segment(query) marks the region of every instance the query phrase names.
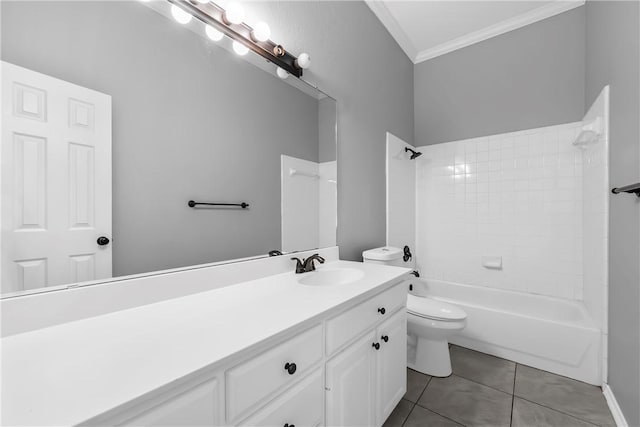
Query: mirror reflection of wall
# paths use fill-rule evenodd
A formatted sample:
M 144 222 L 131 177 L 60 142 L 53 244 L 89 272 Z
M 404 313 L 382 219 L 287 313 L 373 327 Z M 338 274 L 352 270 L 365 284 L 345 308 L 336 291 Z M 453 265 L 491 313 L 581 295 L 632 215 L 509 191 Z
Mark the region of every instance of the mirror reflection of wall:
M 11 152 L 13 169 L 9 177 L 3 167 L 2 187 L 3 207 L 3 269 L 16 273 L 9 279 L 3 272 L 2 293 L 82 281 L 154 271 L 266 254 L 270 249 L 299 250 L 335 245 L 335 153 L 336 101 L 316 90 L 302 91 L 221 48 L 212 41 L 170 20 L 140 2 L 5 2 L 1 3 L 2 61 L 24 68 L 2 85 L 18 85 L 23 77 L 31 83 L 21 100 L 27 110 L 33 93 L 44 94 L 42 108 L 47 120 L 64 117 L 56 128 L 68 126 L 70 114 L 95 126 L 69 135 L 41 134 L 43 122 L 26 116 L 14 120 L 15 128 L 2 131 L 3 159 L 5 146 L 23 147 Z M 317 237 L 285 247 L 284 231 L 289 225 L 282 218 L 285 204 L 296 205 L 297 193 L 281 194 L 284 177 L 282 155 L 319 165 L 315 215 L 293 217 L 297 228 Z M 111 169 L 100 171 L 96 139 L 100 120 L 108 120 L 98 111 L 110 111 L 97 101 L 78 100 L 84 111 L 63 98 L 82 98 L 85 93 L 111 100 L 110 121 L 102 127 L 111 130 Z M 56 208 L 66 233 L 51 235 L 47 243 L 26 252 L 7 250 L 9 236 L 25 232 L 46 234 Z M 55 149 L 72 154 L 71 147 L 80 147 L 78 159 L 58 165 L 70 171 L 63 189 L 53 195 L 51 183 L 64 174 L 50 162 Z M 25 217 L 17 218 L 16 186 L 22 182 L 20 190 L 37 213 L 34 225 L 28 231 L 15 226 Z M 187 201 L 249 203 L 249 209 L 188 208 Z M 106 181 L 112 184 L 112 205 L 98 203 L 97 184 Z M 75 238 L 81 228 L 86 235 L 83 249 L 60 248 Z M 95 223 L 103 211 L 112 211 L 112 227 Z M 49 276 L 56 268 L 68 272 L 64 282 Z M 68 216 L 75 213 L 84 217 L 82 224 L 72 227 Z M 101 266 L 100 256 L 112 251 L 112 266 Z M 3 122 L 14 114 L 11 108 L 3 108 Z M 63 93 L 58 87 L 66 85 L 80 94 Z M 4 211 L 8 199 L 15 201 L 12 211 Z M 109 237 L 109 244 L 97 245 L 100 236 Z M 3 97 L 14 96 L 16 91 L 3 89 Z M 29 137 L 16 142 L 15 133 Z M 42 73 L 41 81 L 29 72 Z

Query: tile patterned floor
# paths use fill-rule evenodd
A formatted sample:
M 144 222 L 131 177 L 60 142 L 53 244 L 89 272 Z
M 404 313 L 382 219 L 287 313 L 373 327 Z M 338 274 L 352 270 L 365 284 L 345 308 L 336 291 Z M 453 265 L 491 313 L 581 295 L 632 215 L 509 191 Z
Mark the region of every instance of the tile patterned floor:
M 600 388 L 577 381 L 458 346 L 451 346 L 451 355 L 453 374 L 446 378 L 434 378 L 409 369 L 407 373 L 407 392 L 385 423 L 383 427 L 458 427 L 462 426 L 475 427 L 616 427 Z

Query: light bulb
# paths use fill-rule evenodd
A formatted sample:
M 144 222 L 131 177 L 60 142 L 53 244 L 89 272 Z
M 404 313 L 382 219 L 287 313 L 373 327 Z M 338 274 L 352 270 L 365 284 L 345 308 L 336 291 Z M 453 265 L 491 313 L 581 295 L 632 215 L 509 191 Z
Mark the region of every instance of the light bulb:
M 175 5 L 172 5 L 171 9 L 171 13 L 173 17 L 178 23 L 182 24 L 186 24 L 190 22 L 192 18 L 192 16 L 188 13 L 182 9 Z
M 284 79 L 283 80 L 287 78 L 289 74 L 287 71 L 280 67 L 278 67 L 277 70 L 277 75 L 280 79 Z
M 232 46 L 235 53 L 242 56 L 247 54 L 249 52 L 249 48 L 248 48 L 244 45 L 236 41 L 233 41 Z
M 224 34 L 216 29 L 210 25 L 206 25 L 205 30 L 207 37 L 213 41 L 220 41 L 222 38 Z
M 268 40 L 271 34 L 270 27 L 266 23 L 261 21 L 256 24 L 251 33 L 252 37 L 257 41 L 263 42 Z
M 224 18 L 229 22 L 235 24 L 240 24 L 244 19 L 244 9 L 240 3 L 234 2 L 230 2 L 227 8 L 224 13 Z
M 299 68 L 306 69 L 310 67 L 311 61 L 309 54 L 305 53 L 301 53 L 303 54 L 300 54 L 296 61 L 296 64 Z

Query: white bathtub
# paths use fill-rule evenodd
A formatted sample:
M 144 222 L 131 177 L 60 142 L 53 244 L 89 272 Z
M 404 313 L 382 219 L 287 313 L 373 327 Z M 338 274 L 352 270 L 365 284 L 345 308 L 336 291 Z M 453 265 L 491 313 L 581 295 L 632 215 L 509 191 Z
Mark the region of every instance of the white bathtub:
M 452 303 L 464 309 L 468 315 L 466 328 L 459 334 L 451 339 L 451 343 L 483 352 L 596 385 L 602 385 L 601 366 L 601 332 L 591 319 L 582 303 L 543 296 L 433 280 L 414 279 L 408 282 L 414 285 L 411 293 Z

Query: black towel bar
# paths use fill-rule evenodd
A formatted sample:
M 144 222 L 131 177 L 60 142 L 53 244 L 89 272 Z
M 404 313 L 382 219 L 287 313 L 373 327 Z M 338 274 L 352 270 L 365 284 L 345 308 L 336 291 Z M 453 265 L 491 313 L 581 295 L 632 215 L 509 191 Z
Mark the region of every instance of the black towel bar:
M 614 188 L 611 190 L 613 194 L 618 194 L 623 192 L 626 193 L 635 193 L 636 197 L 640 197 L 640 183 L 636 183 L 634 184 L 633 184 L 621 187 Z
M 223 206 L 236 207 L 234 206 L 240 207 L 245 210 L 249 205 L 250 204 L 244 202 L 238 203 L 216 203 L 198 202 L 191 200 L 189 201 L 188 202 L 188 206 L 192 208 L 193 208 L 199 205 L 214 206 Z

